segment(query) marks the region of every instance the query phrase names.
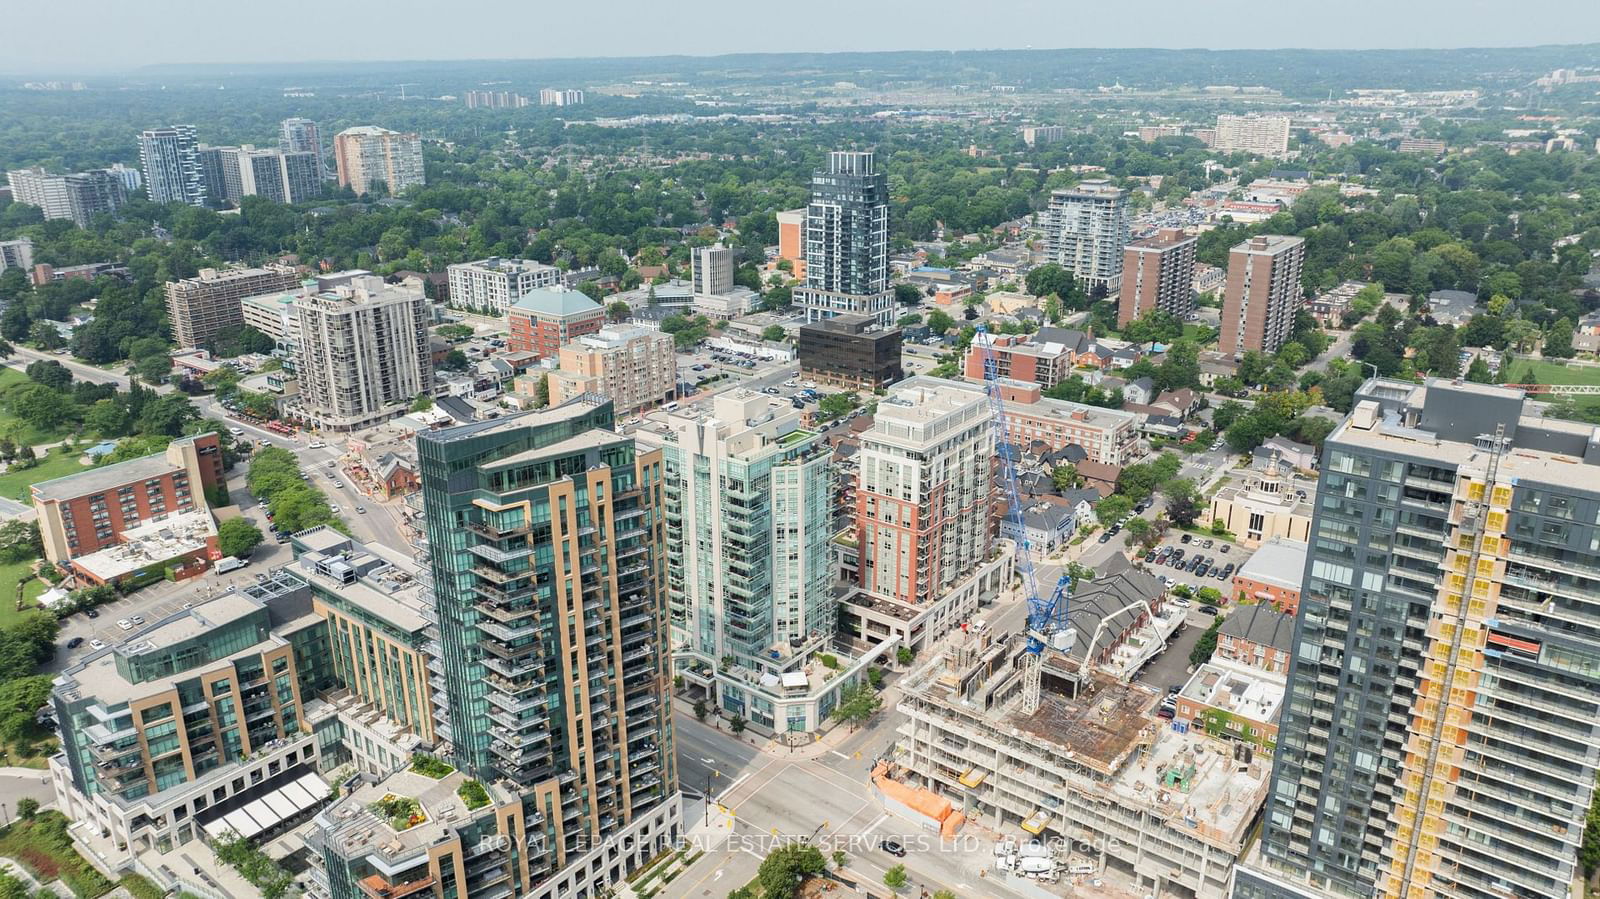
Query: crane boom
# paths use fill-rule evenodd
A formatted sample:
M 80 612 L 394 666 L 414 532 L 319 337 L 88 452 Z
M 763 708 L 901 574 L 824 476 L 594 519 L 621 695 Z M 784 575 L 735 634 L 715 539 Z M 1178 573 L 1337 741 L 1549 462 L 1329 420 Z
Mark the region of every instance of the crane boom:
M 1057 635 L 1069 635 L 1071 630 L 1067 617 L 1072 580 L 1064 569 L 1050 597 L 1046 598 L 1039 595 L 1017 482 L 1014 455 L 1016 451 L 1009 441 L 1005 423 L 1003 399 L 999 386 L 998 364 L 986 326 L 978 324 L 974 338 L 982 355 L 985 388 L 990 407 L 991 425 L 995 435 L 996 451 L 1001 463 L 1003 485 L 1006 492 L 1007 516 L 1018 532 L 1016 566 L 1022 578 L 1028 607 L 1027 651 L 1036 658 L 1044 649 L 1047 641 L 1058 639 Z M 1033 705 L 1037 706 L 1037 680 L 1033 680 L 1034 696 Z

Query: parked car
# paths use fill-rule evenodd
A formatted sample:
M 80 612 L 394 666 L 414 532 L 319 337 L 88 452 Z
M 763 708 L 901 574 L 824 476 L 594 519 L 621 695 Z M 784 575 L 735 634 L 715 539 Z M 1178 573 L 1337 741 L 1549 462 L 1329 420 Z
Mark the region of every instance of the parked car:
M 97 610 L 91 608 L 87 609 L 85 613 L 88 618 L 94 619 L 98 618 L 99 614 Z
M 1209 549 L 1213 547 L 1213 539 L 1205 539 L 1202 545 L 1203 548 Z
M 1144 560 L 1147 563 L 1153 563 L 1157 557 L 1157 551 L 1151 550 L 1145 555 Z
M 1186 533 L 1182 535 L 1180 542 L 1184 544 L 1189 544 L 1191 541 L 1191 535 Z
M 68 649 L 75 649 L 84 643 L 84 638 L 80 637 L 73 637 L 66 644 Z
M 116 623 L 119 628 L 125 630 L 131 630 L 134 625 L 130 620 L 123 618 L 125 619 L 119 619 Z
M 145 619 L 139 615 L 131 615 L 129 619 L 135 626 L 141 625 L 145 623 Z
M 1098 540 L 1099 543 L 1107 543 L 1111 539 L 1112 535 L 1111 531 L 1107 531 L 1102 533 Z
M 102 641 L 98 639 L 93 639 L 89 641 L 89 645 L 92 650 L 96 650 L 103 649 L 106 644 Z
M 1220 552 L 1224 554 L 1228 553 L 1230 550 L 1230 545 L 1226 543 L 1223 543 L 1220 548 Z
M 1167 691 L 1167 695 L 1169 698 L 1175 696 L 1181 692 L 1183 685 L 1181 684 L 1173 684 L 1168 686 Z
M 1187 598 L 1179 597 L 1173 600 L 1174 605 L 1180 608 L 1190 608 L 1192 604 Z
M 1156 716 L 1163 719 L 1170 720 L 1175 717 L 1175 708 L 1166 706 L 1157 709 Z
M 1203 614 L 1215 616 L 1219 613 L 1217 607 L 1210 605 L 1204 605 L 1197 610 Z

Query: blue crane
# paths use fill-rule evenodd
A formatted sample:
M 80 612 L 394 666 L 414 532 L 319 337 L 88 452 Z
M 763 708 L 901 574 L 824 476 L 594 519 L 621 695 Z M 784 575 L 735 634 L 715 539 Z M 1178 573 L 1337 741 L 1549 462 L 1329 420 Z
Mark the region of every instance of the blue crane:
M 1024 685 L 1024 703 L 1030 712 L 1037 709 L 1038 701 L 1040 657 L 1047 643 L 1060 650 L 1070 649 L 1074 635 L 1068 617 L 1072 580 L 1064 569 L 1048 599 L 1039 595 L 1017 484 L 1015 465 L 1016 448 L 1010 442 L 1005 424 L 1003 400 L 1000 389 L 997 360 L 986 327 L 979 323 L 974 339 L 982 354 L 984 381 L 990 407 L 991 422 L 1001 463 L 1007 504 L 1007 516 L 1015 526 L 1018 534 L 1016 564 L 1022 577 L 1028 605 L 1027 652 L 1029 656 Z

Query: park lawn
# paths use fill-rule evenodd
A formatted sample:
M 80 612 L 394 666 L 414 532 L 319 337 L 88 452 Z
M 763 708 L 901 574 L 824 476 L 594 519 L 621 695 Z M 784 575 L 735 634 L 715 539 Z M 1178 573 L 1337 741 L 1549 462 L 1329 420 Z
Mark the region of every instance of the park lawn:
M 0 627 L 10 624 L 20 616 L 15 604 L 16 588 L 19 581 L 28 576 L 34 563 L 30 561 L 0 564 Z M 24 610 L 35 608 L 34 600 L 48 588 L 46 582 L 38 578 L 33 578 L 26 583 L 23 590 Z
M 1209 326 L 1193 323 L 1184 323 L 1182 338 L 1204 346 L 1217 340 L 1217 331 Z
M 55 448 L 35 466 L 25 469 L 10 471 L 0 475 L 0 496 L 29 503 L 29 489 L 33 484 L 87 470 L 79 461 L 81 453 L 64 451 L 60 448 Z
M 1518 357 L 1512 362 L 1506 372 L 1508 377 L 1513 376 L 1520 379 L 1528 368 L 1532 368 L 1537 379 L 1537 383 L 1547 384 L 1594 385 L 1600 386 L 1600 366 L 1588 365 L 1569 367 L 1563 363 L 1543 360 L 1531 360 Z

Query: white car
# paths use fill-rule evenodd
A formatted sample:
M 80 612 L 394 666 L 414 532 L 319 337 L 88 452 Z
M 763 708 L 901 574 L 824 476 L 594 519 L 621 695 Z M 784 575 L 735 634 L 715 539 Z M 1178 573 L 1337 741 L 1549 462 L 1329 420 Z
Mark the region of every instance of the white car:
M 340 514 L 340 507 L 336 504 L 330 506 L 330 511 L 334 514 Z
M 129 630 L 133 628 L 133 623 L 127 619 L 119 619 L 116 623 L 118 627 L 124 630 Z
M 106 644 L 102 641 L 98 639 L 91 639 L 88 644 L 91 650 L 99 650 L 105 648 Z
M 808 389 L 815 389 L 817 386 L 816 381 L 809 380 L 805 381 L 803 386 Z
M 1180 608 L 1189 608 L 1192 604 L 1187 598 L 1179 597 L 1172 600 L 1174 605 Z
M 1164 586 L 1170 589 L 1178 583 L 1173 579 L 1169 577 L 1163 577 L 1162 579 Z
M 141 625 L 145 623 L 145 619 L 139 615 L 133 615 L 128 619 L 136 626 Z
M 313 449 L 320 449 L 325 447 L 327 445 L 321 441 L 313 441 L 308 444 L 308 448 Z

